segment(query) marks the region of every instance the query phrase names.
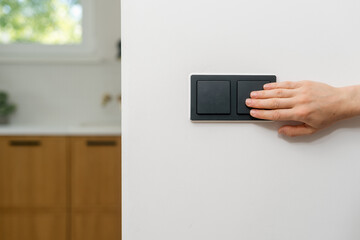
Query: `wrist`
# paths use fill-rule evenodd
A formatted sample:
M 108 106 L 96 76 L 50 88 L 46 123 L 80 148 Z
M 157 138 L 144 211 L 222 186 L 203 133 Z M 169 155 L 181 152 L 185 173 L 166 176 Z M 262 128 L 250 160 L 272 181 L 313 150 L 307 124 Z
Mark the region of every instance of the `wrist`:
M 356 85 L 354 86 L 350 86 L 339 88 L 340 92 L 341 92 L 340 96 L 341 100 L 340 102 L 341 106 L 340 106 L 342 118 L 349 118 L 354 117 L 360 115 L 360 85 Z

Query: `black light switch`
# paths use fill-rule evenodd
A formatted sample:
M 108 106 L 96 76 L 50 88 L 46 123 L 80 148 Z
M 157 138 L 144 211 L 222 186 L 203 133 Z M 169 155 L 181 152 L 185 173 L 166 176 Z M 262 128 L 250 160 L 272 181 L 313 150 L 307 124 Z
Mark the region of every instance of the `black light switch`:
M 250 108 L 247 107 L 245 103 L 246 99 L 250 97 L 250 92 L 258 90 L 262 90 L 264 84 L 269 83 L 269 81 L 254 80 L 252 81 L 238 81 L 237 84 L 237 113 L 240 114 L 250 114 Z
M 267 120 L 256 119 L 249 114 L 250 110 L 245 104 L 245 100 L 249 97 L 251 91 L 263 89 L 264 84 L 272 82 L 276 82 L 276 76 L 267 74 L 258 75 L 252 74 L 207 74 L 195 73 L 190 75 L 190 119 L 193 121 L 217 121 L 221 122 L 232 121 L 265 121 Z
M 230 93 L 230 81 L 197 81 L 197 114 L 230 114 L 231 110 L 230 109 L 231 104 Z

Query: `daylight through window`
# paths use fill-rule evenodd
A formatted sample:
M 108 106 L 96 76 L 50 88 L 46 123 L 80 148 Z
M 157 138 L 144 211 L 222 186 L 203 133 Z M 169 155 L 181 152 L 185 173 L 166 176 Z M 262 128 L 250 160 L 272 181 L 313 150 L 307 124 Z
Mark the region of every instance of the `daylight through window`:
M 36 43 L 53 45 L 74 44 L 78 44 L 82 42 L 82 7 L 79 0 L 0 0 L 0 44 L 23 43 Z

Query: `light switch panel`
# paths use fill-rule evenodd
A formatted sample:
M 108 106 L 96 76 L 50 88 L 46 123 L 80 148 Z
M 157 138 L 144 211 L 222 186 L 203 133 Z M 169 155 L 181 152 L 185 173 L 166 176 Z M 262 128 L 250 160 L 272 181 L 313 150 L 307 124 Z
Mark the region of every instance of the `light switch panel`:
M 261 120 L 251 117 L 249 113 L 250 109 L 245 105 L 245 101 L 250 95 L 251 91 L 263 89 L 264 84 L 272 82 L 276 82 L 276 75 L 263 75 L 223 74 L 190 74 L 191 100 L 191 106 L 190 117 L 192 121 L 246 121 Z

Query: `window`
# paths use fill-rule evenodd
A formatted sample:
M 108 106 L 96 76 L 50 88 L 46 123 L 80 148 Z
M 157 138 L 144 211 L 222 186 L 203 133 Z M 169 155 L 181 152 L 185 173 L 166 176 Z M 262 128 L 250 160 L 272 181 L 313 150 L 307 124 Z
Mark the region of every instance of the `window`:
M 74 60 L 74 57 L 84 58 L 92 56 L 94 51 L 94 37 L 92 36 L 93 28 L 92 0 L 0 0 L 0 60 L 39 59 L 47 60 L 52 59 L 70 59 Z
M 34 42 L 44 44 L 72 44 L 81 43 L 82 39 L 82 28 L 81 24 L 82 16 L 82 7 L 78 0 L 1 0 L 0 5 L 1 13 L 0 17 L 1 35 L 0 41 L 2 44 L 15 43 L 32 43 Z

